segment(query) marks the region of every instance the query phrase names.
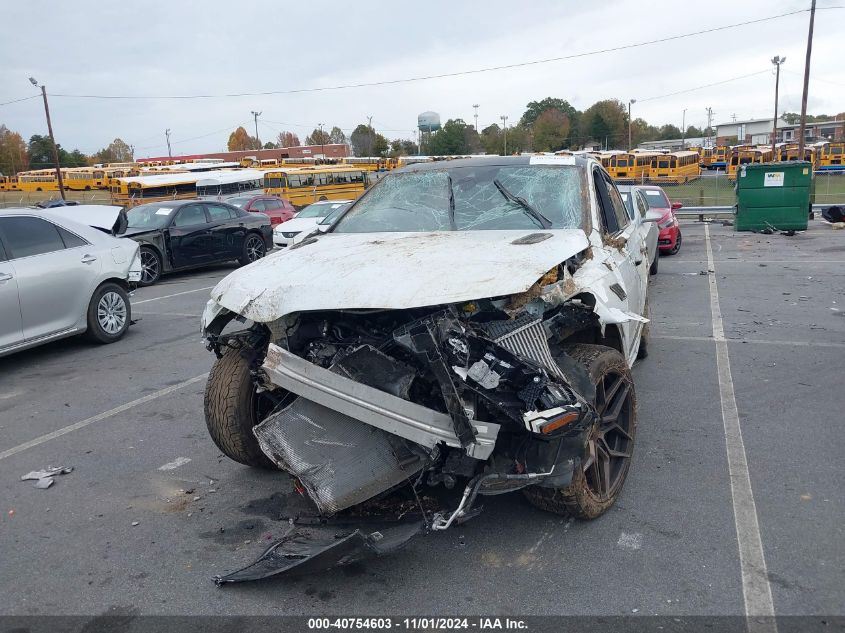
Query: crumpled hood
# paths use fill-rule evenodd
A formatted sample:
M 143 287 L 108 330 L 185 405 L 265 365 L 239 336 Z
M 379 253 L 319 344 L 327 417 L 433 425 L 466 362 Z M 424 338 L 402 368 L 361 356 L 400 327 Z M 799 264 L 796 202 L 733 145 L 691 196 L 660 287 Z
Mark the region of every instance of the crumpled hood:
M 540 231 L 484 231 L 412 233 L 325 234 L 312 243 L 268 256 L 227 276 L 211 292 L 212 298 L 222 306 L 253 321 L 270 322 L 292 312 L 340 309 L 401 309 L 449 303 L 524 292 L 550 269 L 587 248 L 590 241 L 581 229 Z M 533 233 L 549 234 L 548 238 L 533 244 L 512 244 L 514 240 Z

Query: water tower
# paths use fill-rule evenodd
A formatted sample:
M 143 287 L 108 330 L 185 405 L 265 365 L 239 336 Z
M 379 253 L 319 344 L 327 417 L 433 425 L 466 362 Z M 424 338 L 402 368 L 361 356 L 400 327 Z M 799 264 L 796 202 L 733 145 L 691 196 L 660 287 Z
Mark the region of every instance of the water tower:
M 418 127 L 420 134 L 420 152 L 422 153 L 424 143 L 427 149 L 430 145 L 430 141 L 431 133 L 440 129 L 441 129 L 440 115 L 438 113 L 431 111 L 427 111 L 418 115 Z

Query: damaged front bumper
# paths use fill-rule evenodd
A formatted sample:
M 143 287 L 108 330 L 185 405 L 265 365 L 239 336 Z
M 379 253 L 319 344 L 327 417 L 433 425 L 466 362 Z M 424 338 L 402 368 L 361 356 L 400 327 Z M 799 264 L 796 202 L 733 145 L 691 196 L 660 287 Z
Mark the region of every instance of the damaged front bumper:
M 374 388 L 318 366 L 293 354 L 274 344 L 270 344 L 262 369 L 273 384 L 293 393 L 357 420 L 430 449 L 434 449 L 441 442 L 452 447 L 460 448 L 461 444 L 455 432 L 452 418 L 448 415 L 398 397 L 379 389 Z M 464 448 L 468 456 L 485 461 L 492 453 L 500 426 L 494 423 L 470 421 L 475 433 L 475 439 Z

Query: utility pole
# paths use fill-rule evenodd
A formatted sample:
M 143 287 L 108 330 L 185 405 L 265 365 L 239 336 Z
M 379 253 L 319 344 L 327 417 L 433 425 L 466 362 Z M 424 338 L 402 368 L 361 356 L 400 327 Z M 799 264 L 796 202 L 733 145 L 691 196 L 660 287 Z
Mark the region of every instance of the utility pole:
M 256 143 L 259 147 L 256 149 L 261 149 L 261 144 L 259 138 L 257 123 L 258 117 L 262 115 L 262 112 L 251 111 L 251 113 L 254 117 L 255 127 L 255 135 Z
M 324 146 L 325 140 L 323 134 L 323 123 L 318 123 L 318 127 L 320 132 L 321 150 L 321 156 L 324 160 L 325 158 L 324 150 Z
M 628 146 L 627 148 L 630 152 L 632 148 L 632 129 L 631 108 L 632 104 L 636 103 L 636 99 L 630 99 L 628 105 Z
M 46 86 L 40 86 L 42 94 L 46 117 L 48 127 L 48 131 L 52 147 L 59 194 L 64 201 L 66 198 L 64 190 L 63 179 L 57 147 L 54 137 L 46 92 Z M 30 76 L 29 80 L 35 87 L 39 87 L 38 82 Z
M 807 42 L 802 101 L 799 135 L 799 150 L 798 155 L 800 160 L 804 159 L 805 136 L 806 122 L 806 113 L 808 97 L 808 90 L 811 58 L 816 0 L 812 0 L 811 4 L 809 28 Z
M 172 158 L 171 144 L 170 141 L 170 130 L 169 128 L 165 130 L 165 132 L 168 150 L 168 158 Z
M 781 64 L 786 61 L 786 57 L 774 56 L 771 61 L 776 68 L 776 77 L 775 92 L 774 111 L 773 126 L 771 146 L 772 150 L 772 160 L 776 162 L 777 158 L 775 153 L 776 149 L 775 147 L 777 136 L 778 101 L 779 87 L 779 76 Z
M 478 112 L 479 104 L 473 104 L 474 111 L 475 111 L 474 115 L 475 123 L 475 128 L 477 134 L 479 132 L 478 127 Z
M 710 147 L 712 149 L 714 144 L 712 140 L 712 116 L 713 112 L 711 107 L 706 107 L 707 117 L 707 140 Z
M 503 140 L 504 146 L 503 155 L 506 156 L 508 155 L 507 150 L 507 125 L 508 115 L 503 115 L 499 117 L 503 122 Z
M 685 136 L 686 132 L 685 119 L 685 114 L 687 110 L 687 108 L 683 109 L 682 122 L 682 152 L 685 148 Z

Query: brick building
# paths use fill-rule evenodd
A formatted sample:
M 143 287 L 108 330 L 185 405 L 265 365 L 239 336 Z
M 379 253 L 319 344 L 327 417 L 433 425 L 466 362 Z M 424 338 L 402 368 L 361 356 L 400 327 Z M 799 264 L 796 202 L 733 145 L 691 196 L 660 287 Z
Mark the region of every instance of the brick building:
M 269 149 L 234 151 L 216 152 L 188 155 L 182 155 L 170 157 L 166 156 L 136 158 L 136 161 L 144 161 L 191 160 L 201 158 L 219 158 L 229 162 L 236 162 L 245 157 L 254 157 L 258 159 L 301 158 L 343 158 L 351 155 L 349 146 L 345 144 L 327 144 L 323 145 L 299 146 L 275 149 Z

